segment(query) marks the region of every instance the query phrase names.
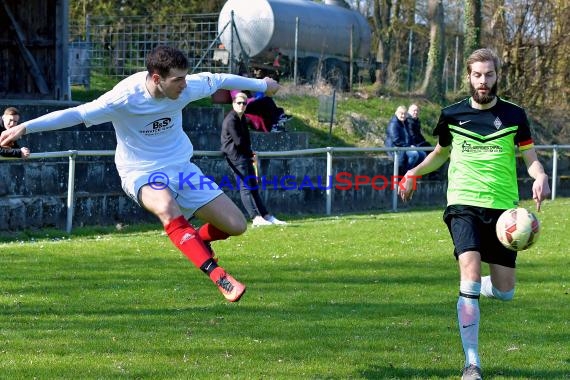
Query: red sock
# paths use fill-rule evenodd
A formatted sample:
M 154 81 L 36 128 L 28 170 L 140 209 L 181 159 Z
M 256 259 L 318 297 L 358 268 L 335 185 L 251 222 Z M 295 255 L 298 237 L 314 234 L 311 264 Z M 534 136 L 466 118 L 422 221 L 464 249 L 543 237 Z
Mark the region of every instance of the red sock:
M 203 225 L 198 229 L 198 234 L 203 241 L 214 241 L 227 239 L 231 235 L 221 230 L 209 223 L 207 223 Z
M 197 232 L 182 215 L 175 219 L 165 226 L 165 230 L 167 234 L 176 247 L 197 267 L 200 268 L 208 260 L 212 258 L 210 252 L 207 248 Z

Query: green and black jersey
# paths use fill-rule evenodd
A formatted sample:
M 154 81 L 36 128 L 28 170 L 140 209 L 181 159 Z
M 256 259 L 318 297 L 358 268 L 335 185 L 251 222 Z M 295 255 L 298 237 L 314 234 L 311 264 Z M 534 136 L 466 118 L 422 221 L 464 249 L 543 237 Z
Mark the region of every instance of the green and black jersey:
M 489 109 L 481 110 L 471 108 L 470 97 L 443 109 L 434 133 L 439 139 L 439 143 L 443 148 L 451 145 L 450 162 L 448 172 L 448 184 L 447 197 L 448 205 L 459 204 L 498 209 L 507 209 L 517 206 L 519 199 L 516 169 L 516 145 L 522 151 L 534 147 L 526 114 L 523 108 L 498 97 L 496 105 Z

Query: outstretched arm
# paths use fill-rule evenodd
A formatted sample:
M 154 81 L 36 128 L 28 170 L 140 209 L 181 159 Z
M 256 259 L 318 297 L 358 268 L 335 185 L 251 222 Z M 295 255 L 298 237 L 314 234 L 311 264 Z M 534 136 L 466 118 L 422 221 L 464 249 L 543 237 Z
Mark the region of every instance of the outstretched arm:
M 260 79 L 248 78 L 233 74 L 213 74 L 213 77 L 218 81 L 218 88 L 229 90 L 239 89 L 240 90 L 247 90 L 255 92 L 263 92 L 268 96 L 272 96 L 279 90 L 280 86 L 278 82 L 271 78 L 267 77 Z M 212 74 L 204 74 L 207 75 L 212 76 Z
M 546 199 L 550 193 L 549 180 L 547 175 L 544 171 L 543 165 L 539 162 L 535 148 L 529 149 L 521 152 L 523 158 L 527 167 L 528 174 L 535 180 L 532 186 L 532 190 L 533 198 L 536 204 L 537 211 L 540 211 L 542 201 Z
M 406 173 L 405 177 L 399 185 L 398 192 L 402 200 L 406 201 L 412 198 L 415 190 L 416 180 L 418 178 L 434 171 L 441 167 L 448 159 L 450 155 L 451 146 L 443 147 L 438 143 L 433 151 L 417 166 L 411 169 Z
M 0 145 L 4 146 L 15 141 L 26 134 L 67 128 L 84 122 L 76 106 L 68 109 L 55 111 L 25 122 L 14 127 L 4 131 L 0 136 Z
M 6 130 L 1 133 L 0 138 L 0 146 L 8 146 L 11 144 L 10 143 L 14 142 L 20 138 L 21 136 L 25 134 L 25 124 L 21 124 Z

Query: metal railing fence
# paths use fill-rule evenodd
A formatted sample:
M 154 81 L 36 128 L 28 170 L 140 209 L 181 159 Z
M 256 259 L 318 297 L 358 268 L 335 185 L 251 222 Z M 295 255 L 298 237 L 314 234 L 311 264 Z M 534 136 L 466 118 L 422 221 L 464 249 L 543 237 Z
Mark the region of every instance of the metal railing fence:
M 432 151 L 433 147 L 419 148 L 356 148 L 334 147 L 327 147 L 323 148 L 305 149 L 299 150 L 256 152 L 259 161 L 264 158 L 269 158 L 299 156 L 326 154 L 326 176 L 327 180 L 326 187 L 325 206 L 327 215 L 331 215 L 333 195 L 332 176 L 334 153 L 384 153 L 409 150 L 417 150 Z M 75 204 L 75 169 L 77 157 L 114 156 L 115 150 L 69 150 L 67 151 L 62 151 L 38 153 L 32 153 L 28 159 L 39 159 L 69 157 L 68 171 L 67 208 L 66 231 L 70 233 L 72 229 Z M 538 150 L 550 150 L 552 154 L 551 195 L 552 201 L 556 198 L 558 178 L 558 170 L 559 152 L 562 150 L 570 150 L 570 145 L 542 145 L 534 147 Z M 194 152 L 194 157 L 222 157 L 221 151 L 202 151 L 198 150 Z M 398 200 L 397 189 L 392 189 L 392 211 L 397 211 L 398 207 Z M 398 164 L 398 160 L 393 160 L 393 176 L 397 178 L 399 171 Z M 0 158 L 0 161 L 10 159 Z M 263 175 L 258 172 L 258 176 Z

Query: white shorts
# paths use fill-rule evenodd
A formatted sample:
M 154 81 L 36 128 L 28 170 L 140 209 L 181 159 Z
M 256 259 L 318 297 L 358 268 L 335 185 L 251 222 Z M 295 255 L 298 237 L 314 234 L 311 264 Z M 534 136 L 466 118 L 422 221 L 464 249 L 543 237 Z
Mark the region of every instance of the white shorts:
M 190 218 L 196 211 L 223 193 L 211 177 L 206 177 L 199 168 L 194 164 L 190 162 L 180 165 L 173 165 L 153 172 L 133 170 L 126 172 L 121 178 L 122 187 L 126 194 L 142 207 L 139 197 L 140 190 L 143 186 L 148 185 L 155 189 L 164 189 L 168 188 L 177 202 L 183 214 L 186 218 Z

